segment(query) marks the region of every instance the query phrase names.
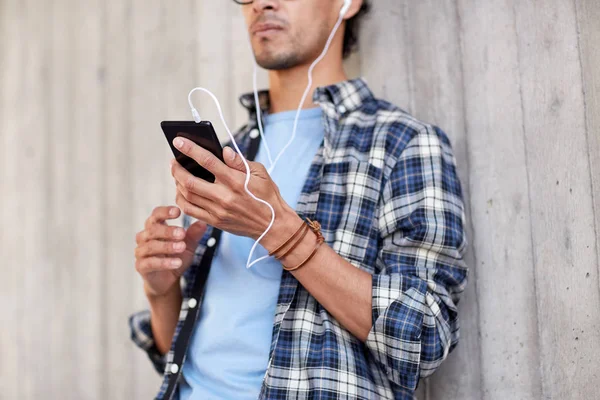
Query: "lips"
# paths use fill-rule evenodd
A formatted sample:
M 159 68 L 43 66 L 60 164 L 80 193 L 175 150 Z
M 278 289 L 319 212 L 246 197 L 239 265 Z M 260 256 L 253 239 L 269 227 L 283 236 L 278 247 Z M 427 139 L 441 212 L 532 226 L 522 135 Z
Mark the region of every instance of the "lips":
M 266 23 L 260 23 L 255 25 L 251 30 L 252 34 L 259 35 L 263 35 L 277 32 L 283 30 L 283 26 L 279 24 L 270 22 Z

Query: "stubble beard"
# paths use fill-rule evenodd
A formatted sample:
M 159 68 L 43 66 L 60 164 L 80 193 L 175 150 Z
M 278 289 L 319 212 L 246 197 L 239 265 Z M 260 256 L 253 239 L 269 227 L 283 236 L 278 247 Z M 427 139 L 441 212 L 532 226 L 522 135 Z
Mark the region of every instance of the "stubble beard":
M 267 70 L 274 70 L 276 71 L 290 69 L 302 64 L 310 62 L 316 58 L 321 53 L 321 49 L 316 54 L 311 54 L 311 51 L 300 44 L 304 41 L 296 37 L 291 37 L 289 41 L 286 49 L 278 49 L 272 44 L 264 43 L 264 51 L 256 56 L 257 65 Z M 318 48 L 323 49 L 328 36 L 328 26 L 323 24 L 320 28 L 320 36 L 322 39 L 322 44 L 319 44 Z
M 304 60 L 297 46 L 293 42 L 291 45 L 292 49 L 279 51 L 275 50 L 266 50 L 257 56 L 257 62 L 259 66 L 267 70 L 274 70 L 276 71 L 289 69 L 300 65 Z M 293 50 L 294 47 L 297 50 Z

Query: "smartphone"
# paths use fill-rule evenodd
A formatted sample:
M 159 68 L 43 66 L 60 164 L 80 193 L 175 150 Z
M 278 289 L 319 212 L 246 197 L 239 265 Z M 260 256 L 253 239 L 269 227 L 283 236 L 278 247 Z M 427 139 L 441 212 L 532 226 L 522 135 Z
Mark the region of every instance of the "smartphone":
M 204 168 L 199 165 L 195 160 L 183 154 L 174 147 L 173 140 L 178 136 L 186 138 L 209 151 L 223 162 L 223 149 L 211 123 L 208 121 L 203 121 L 199 123 L 192 121 L 162 121 L 161 127 L 177 162 L 193 175 L 212 183 L 215 179 L 214 175 Z

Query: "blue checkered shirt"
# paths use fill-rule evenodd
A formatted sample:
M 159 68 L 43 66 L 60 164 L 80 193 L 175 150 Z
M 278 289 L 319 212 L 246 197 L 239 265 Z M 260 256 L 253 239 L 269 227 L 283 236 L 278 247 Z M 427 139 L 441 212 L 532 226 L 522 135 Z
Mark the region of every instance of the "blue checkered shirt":
M 300 216 L 318 220 L 328 245 L 351 264 L 372 274 L 372 328 L 365 343 L 346 330 L 289 272 L 283 271 L 278 301 L 274 317 L 271 351 L 259 399 L 412 399 L 419 380 L 433 373 L 456 345 L 459 337 L 457 302 L 466 285 L 467 271 L 463 256 L 466 248 L 464 206 L 454 158 L 449 140 L 439 128 L 419 121 L 397 107 L 374 97 L 364 80 L 356 79 L 316 89 L 313 100 L 323 109 L 324 140 L 313 160 L 296 209 Z M 134 315 L 129 319 L 133 341 L 146 352 L 164 378 L 157 399 L 173 398 L 182 369 L 175 361 L 185 362 L 190 333 L 199 313 L 190 314 L 190 308 L 198 309 L 203 295 L 192 290 L 207 275 L 201 273 L 201 264 L 216 229 L 209 228 L 198 246 L 193 264 L 182 279 L 183 303 L 171 350 L 164 356 L 158 353 L 152 337 L 148 310 Z M 252 95 L 243 95 L 240 102 L 250 110 L 250 122 L 237 133 L 236 140 L 247 153 L 257 123 Z M 268 94 L 261 92 L 261 107 L 268 107 Z

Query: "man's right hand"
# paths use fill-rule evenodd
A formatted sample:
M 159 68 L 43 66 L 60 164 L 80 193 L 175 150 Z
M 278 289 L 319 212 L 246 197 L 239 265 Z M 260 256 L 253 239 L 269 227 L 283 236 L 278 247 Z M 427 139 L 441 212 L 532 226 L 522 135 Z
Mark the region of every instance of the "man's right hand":
M 136 269 L 144 279 L 144 287 L 147 297 L 163 296 L 173 289 L 175 285 L 179 286 L 179 278 L 191 264 L 199 241 L 206 231 L 206 224 L 198 221 L 191 225 L 186 232 L 183 228 L 167 225 L 165 221 L 178 218 L 180 214 L 179 208 L 171 206 L 156 207 L 146 221 L 144 229 L 136 235 L 137 246 L 135 250 L 136 264 Z

